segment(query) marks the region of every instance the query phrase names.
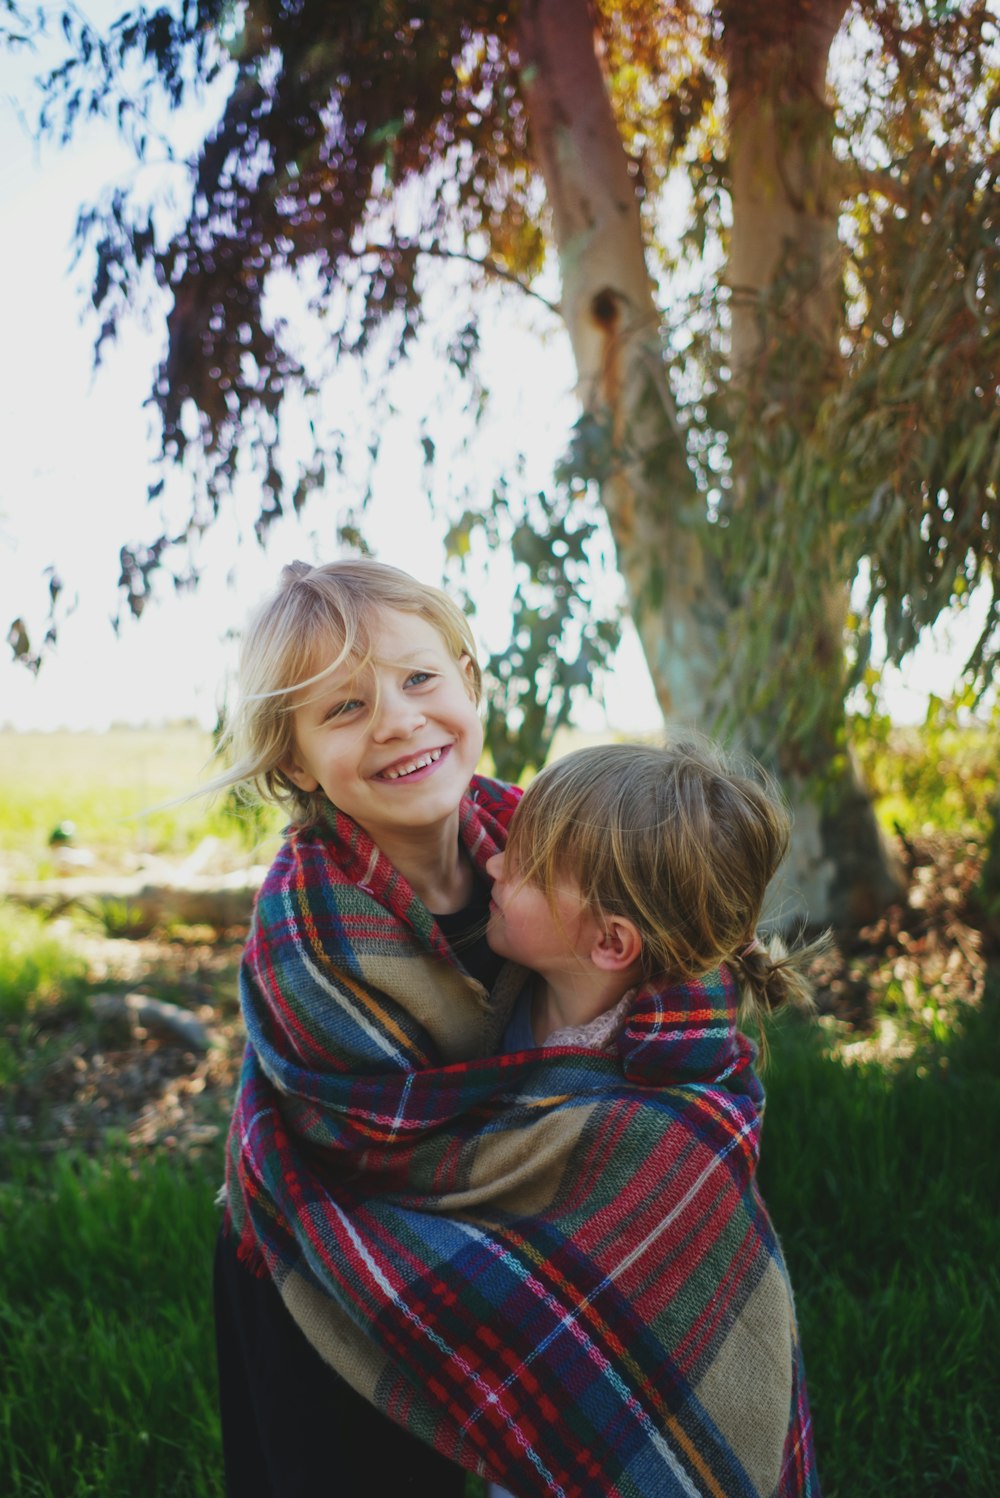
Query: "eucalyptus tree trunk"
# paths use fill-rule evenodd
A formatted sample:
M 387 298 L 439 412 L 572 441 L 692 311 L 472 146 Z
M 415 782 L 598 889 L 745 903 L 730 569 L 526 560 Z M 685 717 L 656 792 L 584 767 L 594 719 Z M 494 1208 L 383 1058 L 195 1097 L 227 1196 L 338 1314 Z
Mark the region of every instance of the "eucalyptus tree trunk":
M 666 721 L 712 730 L 732 688 L 726 669 L 737 597 L 703 535 L 704 502 L 687 463 L 658 335 L 659 317 L 646 264 L 637 193 L 608 97 L 598 51 L 598 33 L 588 0 L 521 0 L 517 45 L 535 159 L 545 180 L 562 278 L 562 310 L 574 351 L 581 403 L 611 431 L 614 459 L 601 488 L 633 615 Z M 758 299 L 791 249 L 811 255 L 819 273 L 810 312 L 836 356 L 836 206 L 813 181 L 818 130 L 797 141 L 781 124 L 791 84 L 768 77 L 769 44 L 753 55 L 757 40 L 779 35 L 751 1 L 725 13 L 732 30 L 733 281 L 738 290 L 733 352 L 748 368 L 756 361 L 760 336 Z M 868 799 L 850 768 L 836 770 L 832 737 L 818 742 L 810 765 L 783 765 L 764 723 L 749 723 L 744 736 L 747 747 L 776 763 L 797 815 L 793 847 L 779 895 L 782 918 L 848 925 L 862 923 L 890 899 L 898 887 Z M 838 1 L 817 6 L 822 20 L 799 39 L 812 50 L 793 82 L 805 90 L 812 113 L 822 110 L 827 49 L 846 5 Z M 841 635 L 844 600 L 829 600 L 829 662 L 823 666 L 828 689 L 844 698 Z M 828 788 L 822 808 L 806 790 L 806 777 L 824 773 Z M 741 66 L 735 56 L 740 45 L 752 49 Z M 805 8 L 779 4 L 781 14 Z
M 837 231 L 839 200 L 826 81 L 830 47 L 848 8 L 849 0 L 778 0 L 764 7 L 752 0 L 727 0 L 721 7 L 728 85 L 732 224 L 727 278 L 732 294 L 731 360 L 735 393 L 759 412 L 769 405 L 794 410 L 803 428 L 811 426 L 821 397 L 842 374 L 839 350 L 841 255 Z M 795 899 L 797 885 L 812 911 L 841 924 L 860 923 L 900 892 L 901 878 L 896 862 L 878 828 L 854 761 L 841 747 L 842 770 L 830 775 L 842 735 L 845 676 L 843 644 L 848 601 L 847 583 L 819 588 L 811 601 L 812 619 L 809 631 L 781 630 L 782 600 L 810 582 L 790 575 L 774 600 L 776 637 L 792 638 L 795 648 L 794 671 L 808 673 L 813 693 L 827 700 L 811 743 L 788 754 L 785 744 L 768 744 L 767 724 L 751 724 L 751 746 L 775 760 L 796 810 L 795 857 L 786 873 L 783 900 Z M 739 498 L 758 507 L 763 525 L 776 496 L 754 494 L 753 474 L 737 452 L 734 466 Z M 824 781 L 823 798 L 807 793 L 809 779 Z

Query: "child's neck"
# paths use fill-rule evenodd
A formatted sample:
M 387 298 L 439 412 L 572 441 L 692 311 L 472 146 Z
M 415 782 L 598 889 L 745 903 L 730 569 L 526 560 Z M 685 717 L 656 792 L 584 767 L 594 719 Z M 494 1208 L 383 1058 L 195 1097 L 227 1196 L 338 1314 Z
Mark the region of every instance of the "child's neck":
M 587 975 L 581 972 L 568 978 L 549 979 L 539 975 L 535 979 L 532 1008 L 532 1030 L 536 1044 L 542 1045 L 553 1032 L 566 1028 L 584 1026 L 616 1006 L 636 981 L 634 975 L 625 978 L 621 973 L 607 974 L 596 972 Z
M 461 909 L 468 904 L 472 896 L 474 881 L 473 867 L 461 846 L 458 836 L 458 814 L 429 839 L 427 829 L 414 829 L 412 837 L 402 836 L 393 839 L 391 848 L 384 840 L 379 844 L 381 850 L 407 881 L 428 910 L 435 914 L 447 914 Z

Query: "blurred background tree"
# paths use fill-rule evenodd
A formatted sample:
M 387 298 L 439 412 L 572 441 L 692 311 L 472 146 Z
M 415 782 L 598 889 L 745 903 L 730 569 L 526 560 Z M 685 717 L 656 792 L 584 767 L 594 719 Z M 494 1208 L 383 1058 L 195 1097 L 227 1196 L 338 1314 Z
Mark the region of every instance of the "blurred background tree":
M 176 7 L 125 12 L 102 35 L 73 8 L 59 13 L 67 59 L 43 80 L 42 126 L 64 141 L 91 115 L 112 119 L 142 162 L 155 153 L 177 168 L 169 190 L 138 175 L 80 214 L 78 244 L 92 270 L 99 347 L 140 307 L 164 319 L 166 345 L 154 388 L 164 474 L 179 465 L 192 476 L 188 523 L 122 552 L 122 590 L 137 615 L 170 550 L 213 522 L 242 464 L 252 464 L 261 480 L 260 528 L 324 487 L 358 442 L 376 451 L 381 407 L 373 397 L 371 431 L 347 434 L 313 422 L 314 451 L 301 463 L 282 444 L 282 418 L 291 400 L 311 401 L 322 381 L 281 302 L 289 277 L 305 288 L 327 357 L 393 365 L 414 347 L 435 278 L 466 267 L 447 354 L 477 405 L 477 296 L 491 279 L 519 285 L 563 324 L 576 360 L 581 415 L 549 494 L 524 496 L 490 483 L 494 503 L 456 516 L 450 538 L 459 557 L 478 528 L 516 556 L 514 640 L 495 660 L 491 743 L 504 774 L 541 760 L 574 692 L 610 656 L 616 624 L 594 616 L 585 579 L 586 541 L 598 502 L 607 514 L 625 589 L 665 717 L 733 734 L 780 771 L 797 813 L 784 911 L 849 925 L 866 920 L 897 892 L 897 876 L 849 752 L 844 698 L 869 673 L 873 610 L 880 604 L 889 661 L 900 661 L 943 609 L 985 588 L 990 608 L 963 673 L 973 702 L 988 686 L 998 653 L 997 486 L 1000 476 L 997 17 L 985 0 L 678 1 L 496 0 L 182 0 Z M 172 121 L 195 101 L 219 101 L 217 114 L 190 160 L 171 145 Z M 30 659 L 35 646 L 15 620 L 11 648 Z M 7 35 L 21 23 L 7 0 Z

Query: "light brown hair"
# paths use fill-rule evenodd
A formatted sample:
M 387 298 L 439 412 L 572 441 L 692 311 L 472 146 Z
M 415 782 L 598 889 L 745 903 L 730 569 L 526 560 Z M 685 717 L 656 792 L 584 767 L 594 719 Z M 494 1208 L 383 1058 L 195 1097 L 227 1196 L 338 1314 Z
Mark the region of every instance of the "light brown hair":
M 812 1001 L 804 967 L 826 944 L 824 939 L 791 953 L 776 934 L 765 941 L 756 931 L 766 891 L 787 850 L 792 820 L 776 783 L 754 761 L 732 762 L 716 744 L 692 739 L 663 746 L 624 744 L 590 747 L 571 753 L 545 768 L 527 787 L 512 823 L 506 858 L 515 875 L 553 896 L 560 882 L 572 881 L 593 914 L 626 916 L 637 924 L 642 943 L 642 976 L 677 982 L 699 978 L 725 960 L 733 969 L 745 1004 L 757 1011 L 775 1008 L 788 999 Z
M 471 661 L 470 685 L 477 705 L 482 697 L 482 678 L 473 637 L 466 616 L 442 590 L 420 583 L 401 570 L 370 559 L 352 559 L 315 566 L 297 560 L 283 568 L 277 587 L 252 615 L 242 638 L 237 684 L 238 696 L 219 747 L 230 756 L 231 767 L 205 787 L 208 792 L 235 786 L 248 800 L 260 799 L 282 805 L 294 823 L 307 826 L 318 818 L 323 792 L 302 792 L 281 768 L 294 750 L 293 714 L 297 692 L 344 668 L 358 676 L 373 662 L 373 637 L 384 609 L 415 614 L 436 628 L 456 662 L 466 655 Z

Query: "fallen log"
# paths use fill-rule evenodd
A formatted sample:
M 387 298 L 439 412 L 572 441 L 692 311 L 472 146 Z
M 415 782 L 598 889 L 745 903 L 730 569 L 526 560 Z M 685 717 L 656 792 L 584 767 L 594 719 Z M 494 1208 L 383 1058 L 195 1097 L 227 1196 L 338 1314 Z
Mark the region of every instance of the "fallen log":
M 145 1029 L 167 1034 L 171 1039 L 179 1039 L 186 1047 L 201 1052 L 207 1051 L 212 1043 L 212 1036 L 204 1024 L 190 1012 L 173 1003 L 135 992 L 122 995 L 96 994 L 90 1000 L 91 1013 L 100 1020 L 127 1018 L 131 1024 L 140 1025 Z
M 7 901 L 41 910 L 54 917 L 74 905 L 113 916 L 118 927 L 139 933 L 169 924 L 206 925 L 219 929 L 245 924 L 250 920 L 254 898 L 266 871 L 261 865 L 223 875 L 190 876 L 182 882 L 150 882 L 143 876 L 72 877 L 10 884 L 0 892 Z

